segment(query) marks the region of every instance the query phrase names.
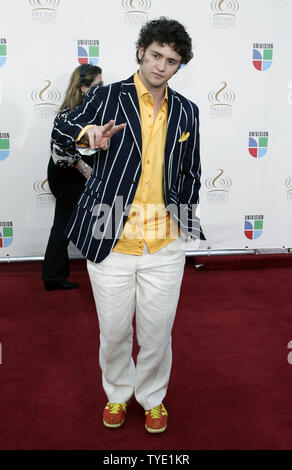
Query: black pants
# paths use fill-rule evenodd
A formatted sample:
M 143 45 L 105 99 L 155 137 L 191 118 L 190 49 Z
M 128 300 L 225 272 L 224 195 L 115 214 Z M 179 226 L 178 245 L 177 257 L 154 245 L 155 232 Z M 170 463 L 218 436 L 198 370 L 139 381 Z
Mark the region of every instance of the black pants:
M 49 280 L 64 280 L 70 276 L 69 267 L 68 246 L 69 242 L 68 238 L 64 235 L 64 231 L 80 195 L 84 188 L 85 182 L 85 178 L 79 174 L 77 170 L 73 168 L 59 168 L 50 160 L 48 168 L 48 179 L 50 188 L 56 199 L 54 219 L 49 238 L 45 254 L 42 273 L 42 278 L 44 281 Z

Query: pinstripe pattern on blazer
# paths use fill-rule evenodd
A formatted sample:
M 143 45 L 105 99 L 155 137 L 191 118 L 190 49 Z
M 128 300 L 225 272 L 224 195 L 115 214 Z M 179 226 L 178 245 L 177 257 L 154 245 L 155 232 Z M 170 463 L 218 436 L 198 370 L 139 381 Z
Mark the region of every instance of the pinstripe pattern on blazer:
M 75 146 L 75 141 L 81 130 L 88 124 L 103 125 L 113 118 L 116 124 L 126 123 L 126 127 L 112 137 L 106 151 L 99 150 L 95 155 L 92 175 L 87 181 L 83 192 L 72 215 L 66 230 L 66 234 L 88 260 L 99 263 L 112 251 L 120 236 L 135 194 L 141 173 L 142 161 L 142 148 L 141 125 L 138 100 L 133 76 L 126 80 L 102 87 L 90 89 L 83 103 L 55 125 L 52 132 L 52 140 L 64 148 L 71 148 Z M 199 142 L 199 123 L 197 106 L 168 87 L 168 116 L 164 163 L 164 195 L 165 203 L 171 215 L 182 231 L 194 238 L 204 238 L 195 209 L 198 204 L 201 172 Z M 182 133 L 189 134 L 188 138 L 181 139 Z M 99 236 L 96 235 L 97 224 L 99 228 Z

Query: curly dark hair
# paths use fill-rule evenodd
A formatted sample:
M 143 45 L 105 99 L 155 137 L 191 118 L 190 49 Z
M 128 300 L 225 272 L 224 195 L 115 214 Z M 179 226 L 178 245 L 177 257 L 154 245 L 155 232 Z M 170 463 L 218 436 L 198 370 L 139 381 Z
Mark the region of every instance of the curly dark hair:
M 186 64 L 193 58 L 192 47 L 192 41 L 184 26 L 176 20 L 169 19 L 165 17 L 161 17 L 151 21 L 142 26 L 136 45 L 137 48 L 136 53 L 136 57 L 139 64 L 141 62 L 138 56 L 138 51 L 140 47 L 145 49 L 154 42 L 159 42 L 157 43 L 172 45 L 174 50 L 182 57 L 182 63 Z

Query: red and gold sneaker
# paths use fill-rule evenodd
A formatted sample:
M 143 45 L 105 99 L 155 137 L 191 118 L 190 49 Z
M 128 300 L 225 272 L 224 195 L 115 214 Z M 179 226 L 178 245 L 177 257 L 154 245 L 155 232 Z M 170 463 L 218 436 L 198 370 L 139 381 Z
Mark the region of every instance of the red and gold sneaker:
M 125 418 L 127 403 L 114 403 L 108 402 L 106 406 L 105 407 L 103 414 L 103 423 L 106 427 L 113 428 L 117 428 L 121 426 L 124 422 Z
M 150 433 L 161 433 L 165 431 L 167 427 L 167 424 L 168 414 L 162 402 L 161 404 L 149 410 L 145 410 L 145 426 L 146 430 Z

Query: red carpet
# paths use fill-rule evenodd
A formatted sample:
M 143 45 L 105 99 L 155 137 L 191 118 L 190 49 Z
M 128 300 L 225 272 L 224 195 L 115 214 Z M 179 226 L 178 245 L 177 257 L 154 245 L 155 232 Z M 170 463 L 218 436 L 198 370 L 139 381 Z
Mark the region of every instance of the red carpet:
M 143 409 L 134 402 L 129 406 L 126 422 L 122 428 L 115 430 L 106 429 L 102 424 L 101 415 L 106 400 L 102 390 L 98 362 L 98 323 L 84 261 L 71 261 L 72 280 L 80 280 L 81 288 L 69 292 L 59 291 L 45 292 L 40 277 L 41 263 L 0 264 L 1 311 L 0 316 L 0 340 L 2 347 L 2 363 L 0 367 L 0 399 L 1 415 L 0 448 L 5 450 L 14 449 L 261 449 L 290 449 L 292 440 L 292 366 L 288 362 L 288 343 L 292 338 L 291 284 L 292 274 L 292 255 L 271 255 L 267 256 L 225 257 L 196 259 L 197 264 L 206 263 L 196 270 L 193 259 L 188 259 L 173 336 L 174 356 L 172 376 L 165 404 L 169 412 L 169 428 L 160 436 L 149 435 L 145 430 Z

